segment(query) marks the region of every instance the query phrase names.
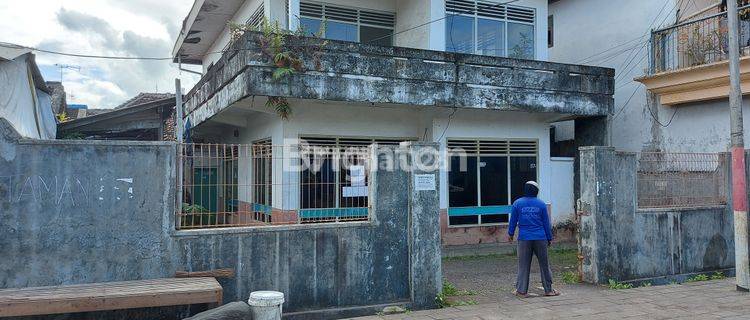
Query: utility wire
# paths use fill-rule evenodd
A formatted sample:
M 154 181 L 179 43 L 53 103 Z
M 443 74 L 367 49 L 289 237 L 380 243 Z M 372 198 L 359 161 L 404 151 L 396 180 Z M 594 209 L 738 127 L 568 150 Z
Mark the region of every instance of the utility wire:
M 24 49 L 46 53 L 58 55 L 77 57 L 84 58 L 106 59 L 121 60 L 154 60 L 158 61 L 163 60 L 171 60 L 171 57 L 142 57 L 120 56 L 112 56 L 96 55 L 86 54 L 68 53 L 50 50 L 36 48 L 34 47 L 24 46 L 10 43 L 0 42 L 0 47 L 15 49 Z
M 75 57 L 84 58 L 120 60 L 143 60 L 160 61 L 173 60 L 173 57 L 143 57 L 121 56 L 96 55 L 88 54 L 70 53 L 43 49 L 4 42 L 0 42 L 0 47 L 3 47 L 17 49 L 26 49 L 51 54 Z M 449 17 L 464 14 L 474 13 L 475 9 L 468 9 L 461 12 L 449 13 L 442 17 L 387 35 L 372 39 L 366 42 L 362 42 L 362 44 L 366 44 L 388 38 L 392 38 L 396 35 L 426 26 L 433 23 L 443 20 Z M 511 1 L 502 2 L 483 7 L 485 9 L 491 9 L 502 5 L 506 5 L 520 0 L 509 0 Z M 203 55 L 203 57 L 212 54 L 219 54 L 224 52 L 222 51 L 215 52 L 208 52 Z

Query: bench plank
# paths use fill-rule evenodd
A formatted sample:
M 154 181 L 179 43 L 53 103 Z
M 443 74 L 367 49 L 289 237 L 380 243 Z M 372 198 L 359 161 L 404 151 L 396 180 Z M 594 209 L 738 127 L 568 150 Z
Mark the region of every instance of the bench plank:
M 60 286 L 7 289 L 0 290 L 0 317 L 82 312 L 181 305 L 206 303 L 220 305 L 222 301 L 222 287 L 214 278 L 207 277 L 203 278 L 176 278 L 81 284 Z

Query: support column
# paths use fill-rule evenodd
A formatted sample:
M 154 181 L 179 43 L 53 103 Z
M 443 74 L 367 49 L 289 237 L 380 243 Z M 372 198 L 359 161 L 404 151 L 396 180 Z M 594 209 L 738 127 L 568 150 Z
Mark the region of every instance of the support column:
M 440 234 L 439 203 L 439 166 L 439 143 L 409 142 L 401 145 L 408 149 L 410 169 L 409 174 L 409 218 L 410 222 L 409 235 L 410 269 L 410 287 L 413 306 L 419 309 L 435 307 L 435 299 L 442 289 L 441 244 Z

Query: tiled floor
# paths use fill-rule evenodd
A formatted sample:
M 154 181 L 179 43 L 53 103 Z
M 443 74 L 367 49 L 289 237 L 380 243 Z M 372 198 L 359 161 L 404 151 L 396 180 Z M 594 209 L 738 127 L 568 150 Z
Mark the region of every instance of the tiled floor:
M 494 319 L 668 319 L 750 319 L 750 294 L 736 291 L 733 278 L 720 280 L 620 290 L 579 290 L 564 293 L 557 297 L 538 297 L 522 299 L 500 299 L 495 303 L 410 312 L 396 315 L 363 317 L 358 319 L 390 319 L 394 320 L 409 319 L 459 319 L 463 320 Z

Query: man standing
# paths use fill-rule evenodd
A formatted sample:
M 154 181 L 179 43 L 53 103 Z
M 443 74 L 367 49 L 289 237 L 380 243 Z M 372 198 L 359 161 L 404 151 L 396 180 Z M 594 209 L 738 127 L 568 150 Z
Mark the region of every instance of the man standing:
M 548 247 L 551 243 L 552 239 L 551 223 L 548 214 L 546 204 L 537 197 L 539 190 L 539 185 L 533 181 L 527 181 L 524 186 L 525 196 L 516 200 L 513 204 L 508 234 L 508 242 L 513 242 L 516 226 L 518 226 L 518 274 L 514 294 L 525 298 L 528 293 L 529 277 L 532 255 L 535 255 L 539 263 L 545 296 L 556 296 L 560 293 L 552 288 L 552 276 L 548 261 Z

